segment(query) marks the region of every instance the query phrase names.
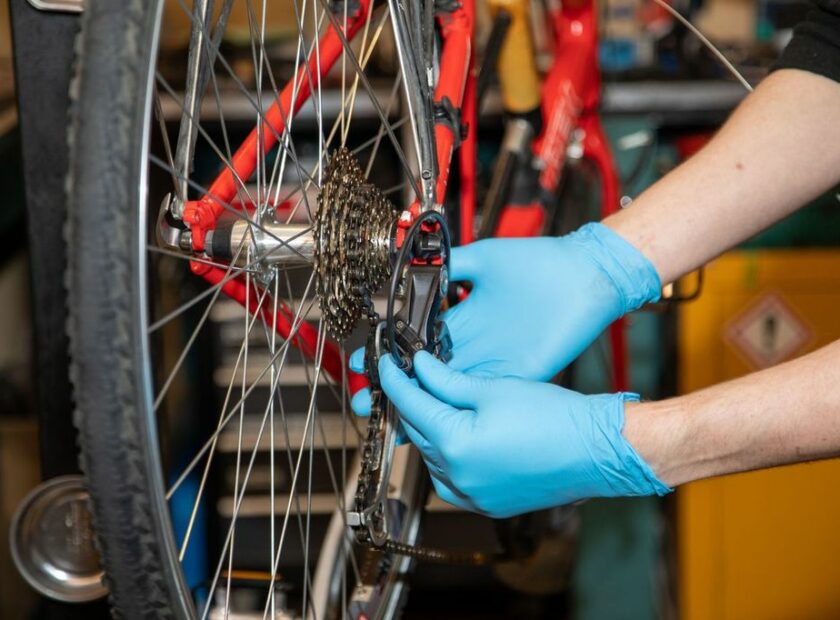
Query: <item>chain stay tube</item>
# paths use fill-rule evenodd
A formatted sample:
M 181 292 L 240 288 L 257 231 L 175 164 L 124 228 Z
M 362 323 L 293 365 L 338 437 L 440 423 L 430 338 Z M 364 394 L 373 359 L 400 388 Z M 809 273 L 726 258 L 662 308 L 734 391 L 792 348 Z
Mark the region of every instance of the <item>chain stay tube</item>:
M 434 208 L 435 198 L 434 174 L 436 170 L 434 148 L 434 135 L 429 125 L 432 115 L 427 101 L 422 96 L 416 99 L 415 94 L 427 92 L 429 88 L 427 75 L 425 69 L 425 55 L 422 49 L 417 48 L 423 44 L 423 35 L 411 37 L 411 20 L 424 17 L 416 14 L 421 9 L 416 5 L 408 5 L 406 0 L 388 0 L 398 58 L 403 78 L 408 114 L 418 121 L 411 124 L 418 162 L 420 167 L 420 183 L 422 195 L 418 197 L 422 211 Z M 414 109 L 418 103 L 421 109 Z
M 465 106 L 465 93 L 470 77 L 475 0 L 464 0 L 452 9 L 444 9 L 437 15 L 443 41 L 438 82 L 434 91 L 434 103 L 436 111 L 436 120 L 434 129 L 438 174 L 435 192 L 435 202 L 438 207 L 444 204 L 451 167 L 452 154 L 466 132 L 468 141 L 472 140 L 471 153 L 475 151 L 475 127 L 465 127 L 462 123 L 462 106 L 473 115 L 475 104 Z M 406 231 L 421 211 L 421 202 L 415 201 L 398 221 L 396 243 L 400 248 Z M 472 187 L 474 193 L 475 163 L 471 161 Z
M 287 305 L 279 299 L 277 303 L 278 310 L 275 317 L 270 309 L 264 306 L 261 309 L 258 301 L 261 297 L 261 293 L 255 284 L 251 284 L 251 294 L 247 295 L 247 286 L 244 279 L 240 277 L 225 280 L 228 276 L 227 270 L 204 263 L 193 261 L 190 266 L 193 273 L 202 277 L 211 285 L 221 285 L 222 293 L 244 306 L 247 298 L 249 312 L 263 320 L 268 327 L 276 324 L 276 331 L 284 339 L 289 338 L 293 330 L 292 344 L 311 360 L 315 359 L 319 335 L 316 327 L 299 317 L 299 324 L 295 326 L 295 315 Z M 341 384 L 347 361 L 347 355 L 342 356 L 339 347 L 328 339 L 323 342 L 322 365 L 324 371 L 334 382 Z M 351 395 L 367 386 L 368 382 L 364 375 L 347 370 L 348 387 Z
M 460 120 L 471 63 L 474 10 L 474 0 L 462 0 L 461 5 L 449 11 L 442 11 L 439 16 L 439 23 L 444 43 L 440 63 L 440 74 L 434 93 L 435 106 L 439 108 L 448 104 L 456 111 Z M 436 192 L 436 200 L 438 204 L 443 204 L 448 183 L 452 154 L 455 147 L 461 141 L 463 126 L 439 118 L 435 125 L 435 138 L 438 173 Z M 471 128 L 474 133 L 476 128 Z
M 475 74 L 475 60 L 471 54 L 467 70 L 468 74 L 462 106 L 462 121 L 466 130 L 466 135 L 459 149 L 460 191 L 460 211 L 459 226 L 460 244 L 465 245 L 473 242 L 474 219 L 477 196 L 476 192 L 477 140 L 477 78 Z

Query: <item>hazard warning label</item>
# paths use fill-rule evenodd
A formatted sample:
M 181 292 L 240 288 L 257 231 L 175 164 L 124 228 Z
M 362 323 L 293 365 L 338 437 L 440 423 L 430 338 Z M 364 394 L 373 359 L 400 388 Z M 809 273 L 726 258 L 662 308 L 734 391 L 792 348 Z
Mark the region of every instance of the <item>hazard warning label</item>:
M 793 357 L 811 338 L 811 333 L 806 324 L 782 298 L 775 294 L 768 294 L 760 299 L 730 323 L 725 332 L 725 338 L 757 368 L 766 368 Z

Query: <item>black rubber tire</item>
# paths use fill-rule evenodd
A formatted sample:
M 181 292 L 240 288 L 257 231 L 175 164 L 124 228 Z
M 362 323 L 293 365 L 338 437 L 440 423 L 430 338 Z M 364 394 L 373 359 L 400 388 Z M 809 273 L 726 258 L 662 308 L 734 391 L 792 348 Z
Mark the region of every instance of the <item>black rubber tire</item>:
M 91 492 L 94 521 L 115 616 L 129 618 L 187 618 L 192 616 L 192 602 L 177 565 L 177 555 L 163 497 L 163 481 L 157 458 L 157 432 L 149 412 L 151 394 L 143 367 L 146 337 L 140 278 L 146 245 L 137 234 L 144 184 L 144 128 L 149 118 L 149 87 L 154 60 L 159 0 L 90 0 L 86 3 L 77 48 L 76 74 L 71 87 L 70 166 L 67 185 L 68 215 L 67 219 L 69 320 L 71 375 L 77 407 L 75 414 L 81 451 L 80 463 Z

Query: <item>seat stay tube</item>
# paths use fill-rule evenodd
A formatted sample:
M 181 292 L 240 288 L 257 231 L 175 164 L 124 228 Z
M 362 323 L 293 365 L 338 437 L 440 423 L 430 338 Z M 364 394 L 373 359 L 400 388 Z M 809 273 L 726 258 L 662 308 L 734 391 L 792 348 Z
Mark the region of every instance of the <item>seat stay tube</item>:
M 456 118 L 448 119 L 441 114 L 435 123 L 436 153 L 439 171 L 436 189 L 436 197 L 438 204 L 444 203 L 449 178 L 452 155 L 455 148 L 461 141 L 461 137 L 464 99 L 471 63 L 474 10 L 474 0 L 462 0 L 460 5 L 441 15 L 439 20 L 443 42 L 438 83 L 434 92 L 434 100 L 437 110 L 444 111 L 451 106 Z
M 299 68 L 294 78 L 288 82 L 270 107 L 261 115 L 262 123 L 261 133 L 256 126 L 245 139 L 231 158 L 231 166 L 223 169 L 211 184 L 206 194 L 200 200 L 187 202 L 184 209 L 184 223 L 191 228 L 192 247 L 196 251 L 203 251 L 205 233 L 215 227 L 218 218 L 236 196 L 238 179 L 248 180 L 256 169 L 260 158 L 273 148 L 285 130 L 287 120 L 296 113 L 310 97 L 313 89 L 318 89 L 321 80 L 332 68 L 344 49 L 341 37 L 330 24 L 317 45 L 317 52 L 313 49 L 306 64 Z M 371 0 L 359 0 L 356 12 L 352 15 L 348 15 L 344 35 L 349 41 L 353 38 L 367 18 Z M 258 152 L 261 140 L 263 153 Z
M 475 0 L 464 0 L 457 5 L 440 13 L 438 19 L 443 44 L 441 53 L 439 78 L 433 94 L 435 110 L 435 143 L 438 173 L 435 192 L 435 202 L 438 207 L 444 205 L 449 179 L 453 152 L 463 139 L 472 141 L 467 153 L 474 152 L 476 128 L 464 125 L 464 111 L 471 114 L 474 109 L 474 102 L 465 104 L 470 74 Z M 462 156 L 461 162 L 466 165 L 462 172 L 462 184 L 466 176 L 467 186 L 462 186 L 461 201 L 461 215 L 472 219 L 470 206 L 464 207 L 464 201 L 474 194 L 475 172 L 475 160 Z M 401 245 L 404 234 L 421 211 L 421 203 L 416 198 L 408 210 L 410 217 L 400 217 L 397 230 L 397 247 Z M 474 98 L 474 87 L 468 95 Z M 461 134 L 466 130 L 466 136 Z

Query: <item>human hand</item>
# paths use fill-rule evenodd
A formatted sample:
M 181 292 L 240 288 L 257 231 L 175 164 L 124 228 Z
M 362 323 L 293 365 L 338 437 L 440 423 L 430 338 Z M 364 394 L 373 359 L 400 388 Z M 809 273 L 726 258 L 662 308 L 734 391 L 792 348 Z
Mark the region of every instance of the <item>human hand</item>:
M 661 285 L 653 265 L 639 252 L 609 228 L 595 222 L 560 238 L 491 239 L 452 249 L 449 280 L 470 280 L 474 286 L 467 298 L 444 314 L 453 344 L 450 366 L 454 369 L 489 376 L 509 376 L 542 381 L 550 379 L 577 357 L 612 321 L 650 301 L 659 300 Z M 363 390 L 355 395 L 352 406 L 356 413 L 365 414 L 369 409 L 369 395 Z
M 358 415 L 365 417 L 370 415 L 371 403 L 371 394 L 369 388 L 365 388 L 356 392 L 351 399 L 351 409 Z M 365 372 L 365 362 L 364 360 L 365 348 L 358 348 L 351 354 L 348 364 L 351 371 L 361 374 Z M 409 442 L 399 420 L 396 420 L 397 430 L 396 445 L 403 445 Z
M 469 280 L 474 285 L 468 297 L 446 313 L 444 318 L 453 341 L 451 368 L 496 377 L 511 376 L 543 381 L 550 379 L 582 353 L 611 322 L 651 301 L 659 300 L 661 285 L 653 265 L 638 251 L 616 233 L 600 223 L 591 223 L 566 236 L 512 239 L 490 239 L 453 249 L 449 276 L 452 281 Z
M 421 451 L 439 496 L 451 504 L 494 517 L 505 517 L 573 502 L 584 498 L 662 494 L 670 492 L 622 435 L 625 401 L 639 398 L 630 394 L 583 395 L 554 385 L 515 378 L 492 378 L 467 374 L 453 370 L 424 351 L 414 356 L 414 369 L 419 382 L 408 378 L 388 355 L 379 361 L 380 382 L 387 396 L 398 409 L 406 435 Z

